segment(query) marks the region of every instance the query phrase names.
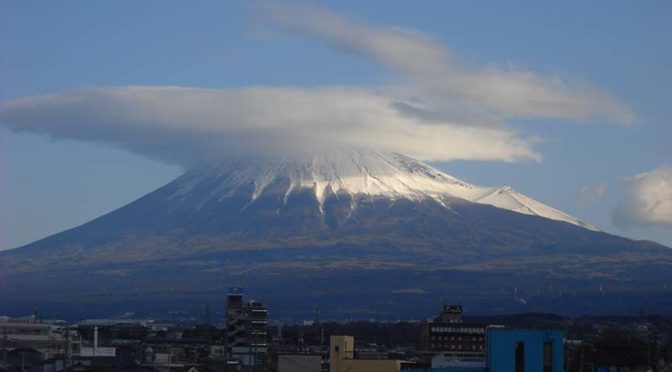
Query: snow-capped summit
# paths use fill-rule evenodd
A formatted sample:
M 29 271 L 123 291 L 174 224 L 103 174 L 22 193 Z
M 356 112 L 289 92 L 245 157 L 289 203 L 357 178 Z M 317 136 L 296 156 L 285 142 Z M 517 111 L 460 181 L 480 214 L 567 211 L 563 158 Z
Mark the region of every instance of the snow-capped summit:
M 385 197 L 391 199 L 403 198 L 413 200 L 431 199 L 448 208 L 451 200 L 457 198 L 472 202 L 490 205 L 524 214 L 533 215 L 566 222 L 592 230 L 596 228 L 569 215 L 517 192 L 509 186 L 501 187 L 486 187 L 469 184 L 419 161 L 397 153 L 387 153 L 358 149 L 339 150 L 299 157 L 242 159 L 215 166 L 203 166 L 189 172 L 177 180 L 177 191 L 169 199 L 178 199 L 190 194 L 197 186 L 200 190 L 202 201 L 197 204 L 199 208 L 221 201 L 243 192 L 249 193 L 249 202 L 254 203 L 261 195 L 280 192 L 285 205 L 292 194 L 301 191 L 313 192 L 321 212 L 325 206 L 325 201 L 329 196 L 349 197 L 354 209 L 357 205 L 357 201 L 367 197 Z M 199 187 L 206 184 L 207 188 Z

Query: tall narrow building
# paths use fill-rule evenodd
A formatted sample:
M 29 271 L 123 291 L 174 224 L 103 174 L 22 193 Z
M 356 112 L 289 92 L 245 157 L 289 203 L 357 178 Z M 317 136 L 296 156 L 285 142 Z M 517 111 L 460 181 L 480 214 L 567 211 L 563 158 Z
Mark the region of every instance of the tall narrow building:
M 245 304 L 243 297 L 243 291 L 239 288 L 230 288 L 227 295 L 226 325 L 227 333 L 227 351 L 229 358 L 239 360 L 243 366 L 257 366 L 265 363 L 268 350 L 267 343 L 267 320 L 268 312 L 266 308 L 262 303 L 251 300 Z
M 227 350 L 228 355 L 231 356 L 233 347 L 243 346 L 244 341 L 244 327 L 243 298 L 242 288 L 229 288 L 227 295 L 226 324 Z

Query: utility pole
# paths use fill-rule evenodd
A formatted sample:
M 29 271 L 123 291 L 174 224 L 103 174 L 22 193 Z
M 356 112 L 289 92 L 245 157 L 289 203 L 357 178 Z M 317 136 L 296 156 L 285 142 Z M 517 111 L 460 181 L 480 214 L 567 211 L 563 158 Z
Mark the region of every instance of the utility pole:
M 68 370 L 69 349 L 70 343 L 69 338 L 70 340 L 69 327 L 70 326 L 66 326 L 65 331 L 65 336 L 64 357 L 64 372 L 67 372 Z
M 659 370 L 658 365 L 658 338 L 656 333 L 651 333 L 649 336 L 649 362 L 652 368 L 653 372 L 657 372 Z
M 583 372 L 584 362 L 584 348 L 583 341 L 580 345 L 580 367 L 579 372 Z
M 96 326 L 94 326 L 94 336 L 93 355 L 94 359 L 96 357 L 98 345 L 98 327 Z
M 253 366 L 254 371 L 256 371 L 258 369 L 257 362 L 257 342 L 258 336 L 257 334 L 254 338 L 253 336 L 254 343 Z
M 168 362 L 167 371 L 168 372 L 170 372 L 171 365 L 172 353 L 172 348 L 169 348 Z
M 6 362 L 7 362 L 7 346 L 8 340 L 6 326 L 3 326 L 3 361 Z

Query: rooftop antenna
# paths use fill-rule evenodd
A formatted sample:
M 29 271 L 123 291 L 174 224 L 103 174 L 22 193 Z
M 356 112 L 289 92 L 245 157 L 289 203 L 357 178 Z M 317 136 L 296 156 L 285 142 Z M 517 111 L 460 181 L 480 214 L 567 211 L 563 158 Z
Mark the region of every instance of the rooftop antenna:
M 206 302 L 205 309 L 204 317 L 204 321 L 206 329 L 206 336 L 208 343 L 209 344 L 210 344 L 212 339 L 211 336 L 210 330 L 212 322 L 211 319 L 211 311 L 209 302 Z M 170 369 L 170 358 L 169 360 L 169 364 L 168 369 Z
M 206 302 L 205 306 L 204 319 L 204 324 L 209 326 L 212 322 L 210 305 L 209 302 Z
M 37 321 L 38 320 L 39 312 L 38 302 L 36 299 L 33 305 L 33 310 L 32 317 L 33 315 L 33 320 Z

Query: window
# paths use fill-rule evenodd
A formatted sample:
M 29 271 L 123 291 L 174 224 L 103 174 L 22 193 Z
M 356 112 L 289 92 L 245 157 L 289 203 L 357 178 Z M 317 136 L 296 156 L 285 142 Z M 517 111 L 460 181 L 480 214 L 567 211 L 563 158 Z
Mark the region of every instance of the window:
M 544 341 L 543 356 L 543 372 L 552 372 L 553 359 L 553 345 L 551 341 L 546 341 L 545 343 Z
M 335 347 L 335 352 L 339 352 L 339 347 L 337 344 Z
M 524 361 L 525 357 L 524 354 L 524 342 L 520 341 L 518 341 L 515 345 L 515 372 L 524 372 L 525 370 Z

